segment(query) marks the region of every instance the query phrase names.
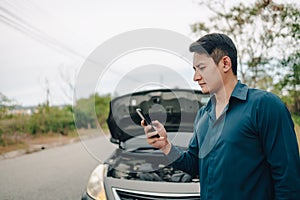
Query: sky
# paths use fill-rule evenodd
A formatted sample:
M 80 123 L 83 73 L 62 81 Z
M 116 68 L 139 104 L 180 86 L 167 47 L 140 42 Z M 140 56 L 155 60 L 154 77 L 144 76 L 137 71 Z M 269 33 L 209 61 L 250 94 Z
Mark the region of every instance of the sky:
M 201 20 L 208 23 L 209 12 L 198 4 L 196 0 L 74 0 L 0 0 L 0 92 L 18 104 L 24 106 L 32 106 L 45 103 L 48 98 L 51 105 L 73 104 L 73 92 L 68 88 L 68 83 L 75 83 L 82 72 L 93 53 L 109 41 L 128 32 L 146 28 L 170 31 L 175 34 L 181 34 L 192 41 L 198 37 L 191 33 L 190 25 Z M 167 78 L 169 73 L 178 73 L 188 82 L 192 82 L 192 66 L 179 56 L 166 51 L 147 49 L 139 49 L 123 54 L 111 61 L 103 73 L 96 74 L 97 79 L 96 84 L 92 86 L 92 90 L 102 93 L 121 93 L 127 89 L 124 84 L 130 75 L 132 81 L 147 76 L 150 82 L 152 75 L 158 84 L 170 86 L 168 82 L 176 83 L 176 80 Z M 132 91 L 138 88 L 147 88 L 148 84 L 144 82 L 126 91 Z M 150 64 L 155 70 L 143 74 L 143 69 L 149 69 Z M 88 81 L 89 76 L 83 78 Z M 175 72 L 170 69 L 174 68 Z M 91 76 L 93 72 L 89 72 Z
M 199 12 L 200 8 L 194 0 L 146 0 L 112 0 L 108 1 L 98 0 L 0 0 L 1 18 L 0 25 L 1 40 L 0 51 L 0 92 L 20 105 L 27 106 L 45 103 L 47 96 L 47 89 L 49 89 L 49 100 L 52 105 L 66 104 L 70 103 L 70 93 L 67 86 L 67 80 L 74 80 L 86 59 L 93 50 L 107 40 L 122 33 L 143 28 L 152 28 L 165 29 L 177 32 L 192 38 L 190 25 L 203 17 L 203 13 Z

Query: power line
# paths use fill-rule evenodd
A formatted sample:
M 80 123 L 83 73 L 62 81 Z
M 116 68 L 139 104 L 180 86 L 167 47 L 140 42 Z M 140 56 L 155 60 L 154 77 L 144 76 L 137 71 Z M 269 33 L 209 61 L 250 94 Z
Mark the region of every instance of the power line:
M 80 53 L 72 49 L 65 45 L 55 38 L 54 38 L 50 36 L 27 21 L 24 18 L 20 17 L 12 11 L 2 6 L 0 6 L 0 10 L 4 14 L 0 14 L 0 22 L 1 22 L 14 29 L 29 37 L 38 42 L 41 43 L 49 48 L 56 50 L 54 51 L 58 51 L 61 53 L 68 53 L 69 56 L 75 56 L 76 58 L 80 58 L 88 61 L 96 65 L 97 66 L 101 66 L 106 67 L 102 64 L 104 63 L 100 63 L 97 61 L 92 60 L 89 58 L 87 58 Z M 133 82 L 143 83 L 142 81 L 137 79 L 134 77 L 128 76 L 127 78 L 130 80 L 135 81 Z M 110 70 L 113 74 L 122 75 L 121 73 L 116 70 L 110 69 Z M 12 7 L 17 8 L 15 5 Z
M 51 37 L 45 33 L 30 24 L 10 11 L 3 7 L 0 7 L 0 10 L 7 16 L 1 15 L 0 16 L 0 20 L 10 27 L 15 29 L 37 41 L 41 43 L 42 43 L 48 47 L 53 48 L 57 51 L 64 50 L 64 52 L 59 52 L 62 53 L 68 52 L 69 54 L 70 55 L 78 57 L 83 59 L 86 58 L 79 53 L 75 51 L 70 48 L 63 45 L 57 40 L 56 39 Z

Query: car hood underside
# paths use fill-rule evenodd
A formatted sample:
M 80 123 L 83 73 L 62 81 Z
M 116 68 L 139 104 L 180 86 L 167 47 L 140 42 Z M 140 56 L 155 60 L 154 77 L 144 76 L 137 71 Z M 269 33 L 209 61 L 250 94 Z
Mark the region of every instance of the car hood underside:
M 157 120 L 163 123 L 167 131 L 177 132 L 182 131 L 192 132 L 194 119 L 199 109 L 203 104 L 203 100 L 207 99 L 199 90 L 187 90 L 177 89 L 171 90 L 165 89 L 163 90 L 151 90 L 143 92 L 139 92 L 118 97 L 114 99 L 110 102 L 110 112 L 107 121 L 108 126 L 113 140 L 120 142 L 123 142 L 133 137 L 144 134 L 143 128 L 140 125 L 141 120 L 136 112 L 136 108 L 140 108 L 153 120 Z

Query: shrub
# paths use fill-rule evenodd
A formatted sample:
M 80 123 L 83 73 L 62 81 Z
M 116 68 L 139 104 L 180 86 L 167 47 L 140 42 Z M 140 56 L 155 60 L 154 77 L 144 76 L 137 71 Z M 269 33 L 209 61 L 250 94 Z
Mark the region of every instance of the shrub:
M 47 133 L 49 132 L 60 133 L 64 135 L 67 135 L 70 130 L 74 130 L 75 126 L 74 125 L 73 116 L 71 108 L 69 107 L 60 108 L 56 107 L 40 106 L 37 113 L 33 114 L 31 118 L 29 123 L 29 127 L 30 133 L 34 134 L 39 133 Z

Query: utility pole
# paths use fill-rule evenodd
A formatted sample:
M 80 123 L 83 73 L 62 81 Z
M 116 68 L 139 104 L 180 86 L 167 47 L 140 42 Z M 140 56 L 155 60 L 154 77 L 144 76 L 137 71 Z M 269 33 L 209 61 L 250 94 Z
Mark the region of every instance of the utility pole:
M 49 107 L 50 105 L 50 91 L 49 82 L 47 78 L 45 79 L 46 87 L 46 106 Z

